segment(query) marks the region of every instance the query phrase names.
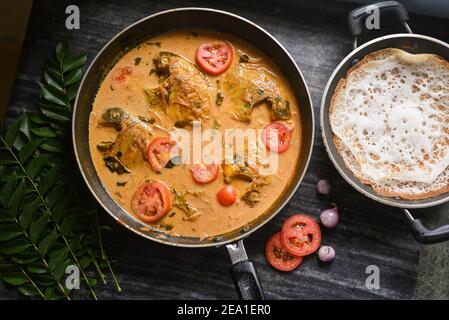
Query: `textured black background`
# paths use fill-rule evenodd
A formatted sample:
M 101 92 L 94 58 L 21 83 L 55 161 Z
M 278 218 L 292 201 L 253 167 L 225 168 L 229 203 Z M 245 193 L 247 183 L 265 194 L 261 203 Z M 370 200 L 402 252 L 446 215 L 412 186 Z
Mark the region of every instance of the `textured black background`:
M 399 210 L 375 203 L 355 191 L 339 176 L 327 156 L 316 124 L 317 131 L 313 156 L 306 176 L 298 191 L 287 206 L 273 221 L 246 240 L 247 253 L 255 263 L 268 299 L 333 299 L 337 298 L 376 299 L 411 299 L 416 283 L 420 247 L 411 237 Z M 241 15 L 257 23 L 275 36 L 289 51 L 302 70 L 312 95 L 317 120 L 321 98 L 327 80 L 338 63 L 352 49 L 352 40 L 346 28 L 346 14 L 357 4 L 322 1 L 192 1 L 120 1 L 51 1 L 35 0 L 10 104 L 7 122 L 11 122 L 21 111 L 35 108 L 34 100 L 38 93 L 36 82 L 41 77 L 44 58 L 49 55 L 57 42 L 66 37 L 75 53 L 88 52 L 88 63 L 107 41 L 123 28 L 143 17 L 168 8 L 198 6 L 222 9 Z M 99 297 L 106 299 L 233 299 L 237 297 L 228 273 L 229 261 L 225 248 L 185 249 L 163 246 L 144 239 L 117 225 L 105 241 L 124 292 L 120 294 L 115 292 L 111 280 L 107 286 L 98 286 Z M 264 244 L 271 235 L 278 230 L 286 217 L 296 212 L 306 212 L 317 217 L 321 210 L 329 206 L 332 201 L 340 207 L 341 222 L 335 230 L 323 230 L 323 243 L 332 245 L 338 253 L 335 262 L 326 265 L 320 264 L 315 256 L 306 258 L 300 268 L 293 273 L 283 274 L 275 271 L 267 265 L 264 255 Z M 445 41 L 449 40 L 447 20 L 414 15 L 410 24 L 415 32 L 433 36 Z M 65 7 L 70 4 L 78 5 L 81 11 L 81 30 L 65 30 Z M 380 290 L 369 290 L 365 287 L 366 267 L 373 264 L 380 268 Z M 331 197 L 319 197 L 315 191 L 315 182 L 321 178 L 331 179 L 333 190 Z M 16 292 L 0 286 L 0 298 L 16 298 Z M 382 32 L 402 31 L 398 25 Z

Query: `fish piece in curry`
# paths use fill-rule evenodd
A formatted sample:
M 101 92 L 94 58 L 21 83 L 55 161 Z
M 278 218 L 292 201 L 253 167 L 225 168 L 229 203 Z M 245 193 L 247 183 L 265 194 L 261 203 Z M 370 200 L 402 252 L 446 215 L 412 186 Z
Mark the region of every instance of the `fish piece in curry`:
M 287 120 L 291 118 L 290 102 L 281 96 L 281 94 L 278 77 L 264 67 L 256 65 L 248 65 L 250 62 L 243 62 L 235 66 L 226 76 L 224 84 L 229 92 L 235 107 L 233 114 L 236 119 L 246 122 L 250 122 L 253 107 L 262 102 L 266 102 L 270 109 L 270 116 L 272 121 L 281 120 Z
M 235 163 L 230 164 L 226 163 L 222 165 L 224 180 L 225 184 L 230 184 L 235 179 L 239 179 L 247 181 L 248 183 L 244 188 L 243 194 L 241 198 L 251 207 L 255 206 L 260 200 L 262 193 L 262 187 L 267 186 L 272 182 L 269 178 L 260 174 L 255 165 L 251 164 L 247 161 Z
M 102 126 L 109 126 L 113 127 L 119 132 L 114 142 L 103 142 L 97 145 L 98 150 L 103 154 L 106 166 L 113 172 L 120 174 L 129 173 L 132 168 L 140 164 L 146 157 L 146 149 L 152 135 L 152 130 L 148 122 L 153 122 L 142 117 L 131 116 L 120 108 L 113 107 L 106 110 L 103 114 L 99 123 Z
M 159 52 L 154 59 L 155 69 L 160 78 L 160 84 L 158 88 L 144 89 L 149 101 L 151 107 L 161 107 L 169 117 L 175 121 L 182 122 L 186 122 L 198 119 L 207 119 L 211 109 L 210 94 L 211 87 L 207 76 L 203 73 L 193 64 L 185 58 L 179 55 L 169 52 Z

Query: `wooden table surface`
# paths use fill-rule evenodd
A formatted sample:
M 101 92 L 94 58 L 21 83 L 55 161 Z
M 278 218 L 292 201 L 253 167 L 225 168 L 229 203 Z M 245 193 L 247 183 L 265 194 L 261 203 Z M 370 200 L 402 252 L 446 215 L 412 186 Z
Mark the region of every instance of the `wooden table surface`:
M 268 224 L 245 241 L 249 257 L 254 261 L 267 297 L 274 299 L 348 299 L 403 299 L 412 298 L 416 282 L 420 248 L 409 233 L 401 212 L 397 209 L 381 205 L 359 194 L 341 178 L 328 158 L 318 130 L 318 121 L 313 156 L 303 183 L 285 209 Z M 285 0 L 262 4 L 258 1 L 241 1 L 223 4 L 217 1 L 183 1 L 179 0 L 161 1 L 51 1 L 35 0 L 33 7 L 8 113 L 7 123 L 12 121 L 23 110 L 31 110 L 36 107 L 34 101 L 38 93 L 36 82 L 41 77 L 43 62 L 57 42 L 66 37 L 76 53 L 87 52 L 91 61 L 95 55 L 112 36 L 133 22 L 150 14 L 169 8 L 192 6 L 212 7 L 237 13 L 257 23 L 275 36 L 290 52 L 303 72 L 313 99 L 316 119 L 318 119 L 321 96 L 328 78 L 341 59 L 351 50 L 352 42 L 346 27 L 346 13 L 357 5 L 349 3 L 319 2 L 307 1 L 299 3 Z M 105 299 L 231 299 L 237 298 L 228 270 L 230 261 L 225 248 L 185 249 L 160 245 L 139 237 L 116 224 L 105 240 L 124 293 L 116 293 L 112 284 L 97 287 L 99 297 Z M 317 217 L 322 209 L 329 207 L 331 202 L 338 203 L 341 221 L 336 229 L 323 231 L 323 244 L 333 245 L 338 255 L 332 264 L 320 264 L 315 256 L 308 257 L 295 272 L 285 274 L 274 271 L 265 261 L 264 246 L 268 238 L 279 229 L 285 218 L 297 212 L 306 212 Z M 433 36 L 448 42 L 447 20 L 413 15 L 410 24 L 416 32 Z M 65 7 L 70 4 L 77 4 L 81 12 L 81 30 L 65 30 Z M 373 264 L 380 268 L 380 289 L 366 289 L 366 267 Z M 316 180 L 326 178 L 332 181 L 333 193 L 329 198 L 318 196 L 315 191 Z M 0 298 L 16 298 L 16 292 L 0 286 Z

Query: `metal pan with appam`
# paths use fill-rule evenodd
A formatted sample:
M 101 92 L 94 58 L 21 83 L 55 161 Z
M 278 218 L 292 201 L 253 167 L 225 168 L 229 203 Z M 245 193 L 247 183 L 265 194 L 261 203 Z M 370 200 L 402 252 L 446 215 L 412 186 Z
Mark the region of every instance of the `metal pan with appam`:
M 449 202 L 449 44 L 434 38 L 413 33 L 407 22 L 409 18 L 408 13 L 403 5 L 395 1 L 387 1 L 357 8 L 348 14 L 349 29 L 354 38 L 354 50 L 343 59 L 329 79 L 322 99 L 320 119 L 322 137 L 331 161 L 344 179 L 365 196 L 384 204 L 401 208 L 416 240 L 422 243 L 434 243 L 449 240 L 449 224 L 430 230 L 420 220 L 413 217 L 409 209 L 425 208 Z M 362 33 L 365 20 L 373 13 L 373 5 L 381 12 L 393 11 L 408 32 L 380 37 L 358 46 L 357 40 Z

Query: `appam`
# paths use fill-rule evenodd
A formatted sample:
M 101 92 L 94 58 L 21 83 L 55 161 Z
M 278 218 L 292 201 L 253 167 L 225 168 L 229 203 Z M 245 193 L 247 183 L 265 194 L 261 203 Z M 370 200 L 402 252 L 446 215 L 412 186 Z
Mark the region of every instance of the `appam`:
M 411 54 L 400 49 L 386 48 L 369 54 L 347 72 L 346 76 L 339 81 L 331 101 L 329 111 L 329 119 L 333 134 L 334 143 L 347 168 L 362 182 L 371 186 L 379 195 L 409 199 L 422 199 L 435 196 L 449 191 L 449 107 L 449 63 L 441 57 L 431 54 Z

